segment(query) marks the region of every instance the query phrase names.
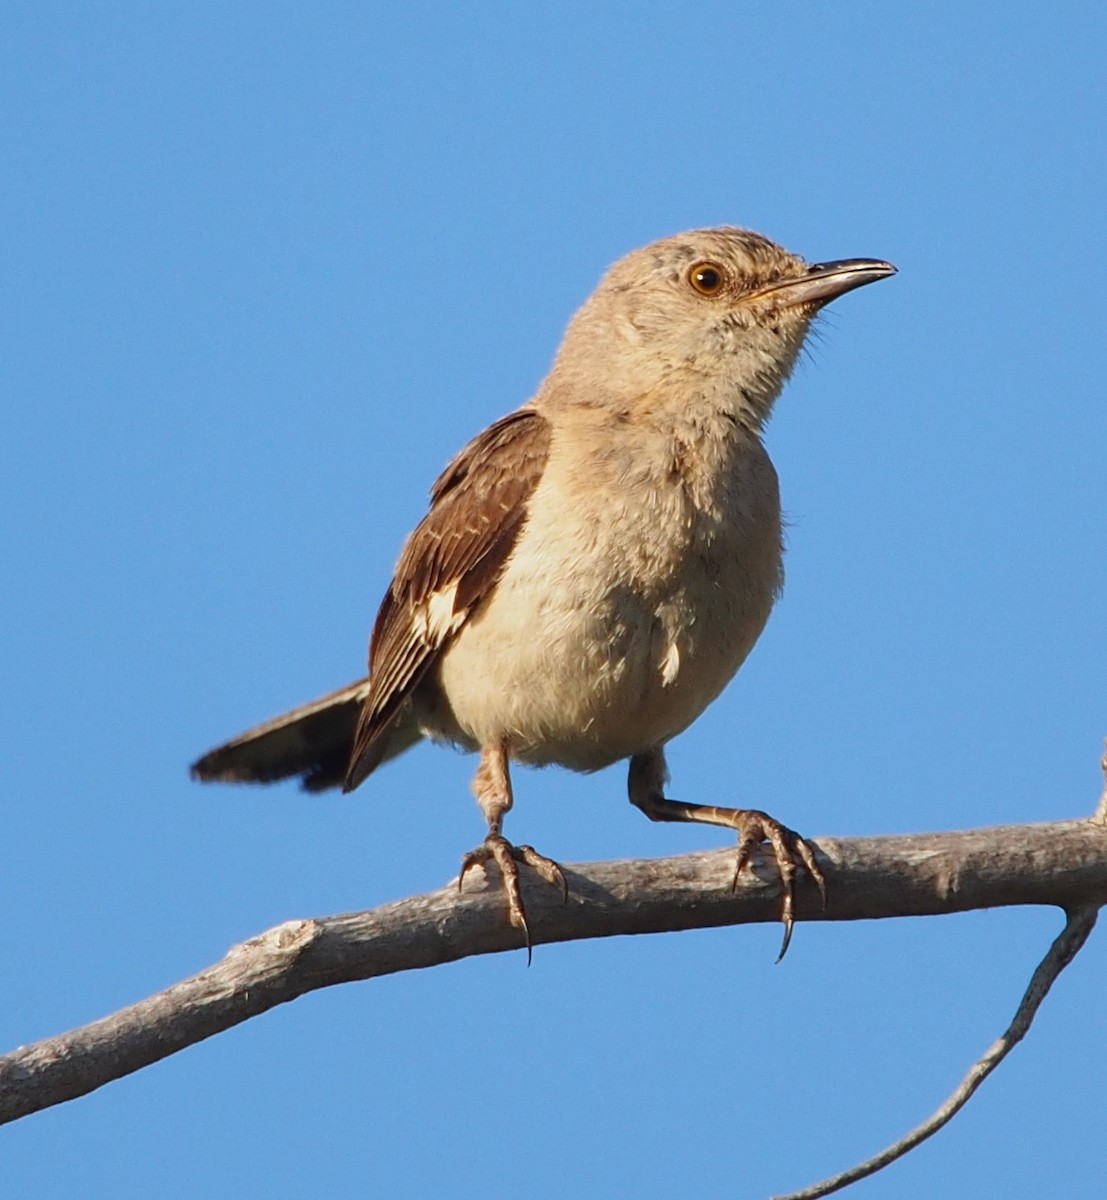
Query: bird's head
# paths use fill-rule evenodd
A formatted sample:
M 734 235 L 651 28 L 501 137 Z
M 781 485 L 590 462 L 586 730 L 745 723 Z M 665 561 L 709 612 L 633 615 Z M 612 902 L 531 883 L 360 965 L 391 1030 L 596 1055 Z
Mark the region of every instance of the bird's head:
M 731 226 L 678 234 L 634 251 L 613 265 L 569 326 L 553 372 L 575 377 L 573 391 L 579 398 L 581 377 L 590 380 L 590 390 L 602 389 L 608 403 L 649 402 L 661 392 L 688 390 L 757 428 L 762 424 L 794 364 L 814 316 L 827 303 L 850 290 L 893 274 L 896 268 L 881 260 L 857 259 L 811 264 L 756 233 Z

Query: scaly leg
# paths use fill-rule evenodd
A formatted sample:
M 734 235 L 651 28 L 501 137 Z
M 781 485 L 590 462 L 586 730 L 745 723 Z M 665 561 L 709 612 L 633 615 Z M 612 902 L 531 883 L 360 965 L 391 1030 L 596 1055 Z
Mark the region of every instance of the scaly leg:
M 568 897 L 568 887 L 560 866 L 554 861 L 540 854 L 529 845 L 515 846 L 501 834 L 503 817 L 513 804 L 507 749 L 504 742 L 482 749 L 480 763 L 471 786 L 488 823 L 488 833 L 482 845 L 466 854 L 463 858 L 458 887 L 460 891 L 467 873 L 472 867 L 493 861 L 499 869 L 508 905 L 510 923 L 522 931 L 528 954 L 528 965 L 531 959 L 532 945 L 523 902 L 518 863 L 527 864 L 545 880 L 562 888 L 564 899 Z
M 771 845 L 781 880 L 784 934 L 778 962 L 782 959 L 790 943 L 794 922 L 794 883 L 798 859 L 818 887 L 824 907 L 826 903 L 826 882 L 816 860 L 814 848 L 803 838 L 761 810 L 738 809 L 680 802 L 664 797 L 664 787 L 668 778 L 663 749 L 656 749 L 631 757 L 628 786 L 630 801 L 652 820 L 697 822 L 732 828 L 738 833 L 737 861 L 732 889 L 736 889 L 739 875 L 755 847 L 767 840 Z

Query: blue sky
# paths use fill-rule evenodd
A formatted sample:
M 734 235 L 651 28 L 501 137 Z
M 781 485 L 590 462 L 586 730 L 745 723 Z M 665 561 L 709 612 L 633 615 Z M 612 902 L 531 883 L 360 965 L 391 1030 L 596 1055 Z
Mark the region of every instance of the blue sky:
M 526 399 L 547 369 L 565 322 L 612 260 L 650 239 L 708 223 L 747 224 L 812 259 L 883 256 L 900 276 L 835 304 L 768 433 L 791 523 L 786 595 L 740 678 L 670 752 L 676 797 L 763 806 L 807 834 L 871 834 L 1057 819 L 1092 809 L 1106 724 L 1103 284 L 1107 17 L 1093 4 L 678 4 L 530 6 L 7 3 L 0 26 L 3 266 L 0 660 L 6 762 L 0 1039 L 6 1049 L 91 1020 L 204 967 L 235 942 L 285 919 L 359 909 L 442 885 L 482 832 L 464 756 L 421 748 L 349 798 L 193 785 L 186 764 L 218 739 L 358 675 L 376 603 L 435 473 L 468 436 Z M 932 1109 L 1002 1028 L 1060 921 L 1054 911 L 1006 910 L 943 919 L 799 927 L 787 961 L 774 967 L 779 930 L 760 927 L 539 948 L 529 972 L 520 953 L 314 994 L 89 1096 L 4 1128 L 0 1191 L 34 1197 L 765 1195 L 809 1183 L 879 1149 Z M 1103 1179 L 1103 936 L 1061 978 L 1028 1039 L 945 1134 L 852 1194 L 860 1197 L 1090 1195 Z M 564 861 L 659 855 L 726 844 L 722 831 L 652 825 L 626 803 L 622 767 L 591 777 L 523 772 L 507 832 Z

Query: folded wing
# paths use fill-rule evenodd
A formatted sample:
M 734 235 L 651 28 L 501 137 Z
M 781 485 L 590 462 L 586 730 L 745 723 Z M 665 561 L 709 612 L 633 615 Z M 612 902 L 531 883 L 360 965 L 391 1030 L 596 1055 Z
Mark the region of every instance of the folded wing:
M 551 434 L 546 418 L 525 407 L 497 421 L 462 450 L 433 485 L 429 513 L 409 537 L 377 617 L 370 646 L 370 676 L 343 788 L 351 791 L 392 751 L 391 742 L 413 691 L 472 614 L 495 587 L 527 517 L 528 503 L 545 467 Z

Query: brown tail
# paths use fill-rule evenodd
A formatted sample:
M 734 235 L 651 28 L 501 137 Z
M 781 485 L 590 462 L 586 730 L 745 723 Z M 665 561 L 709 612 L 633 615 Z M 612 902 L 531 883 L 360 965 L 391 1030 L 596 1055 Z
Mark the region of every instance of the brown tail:
M 306 791 L 317 792 L 341 785 L 347 770 L 361 707 L 369 688 L 369 679 L 363 679 L 257 726 L 202 756 L 189 770 L 193 778 L 202 781 L 270 783 L 297 776 Z M 421 734 L 413 719 L 402 712 L 392 729 L 383 762 L 395 757 L 420 740 Z

